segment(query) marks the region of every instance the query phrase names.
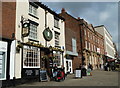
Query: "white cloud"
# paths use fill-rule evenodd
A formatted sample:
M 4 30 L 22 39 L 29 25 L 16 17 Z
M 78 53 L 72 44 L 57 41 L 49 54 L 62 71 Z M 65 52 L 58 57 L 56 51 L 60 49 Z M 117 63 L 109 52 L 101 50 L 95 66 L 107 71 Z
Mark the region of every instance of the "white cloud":
M 99 16 L 99 20 L 100 22 L 104 22 L 109 19 L 110 16 L 108 12 L 101 12 Z

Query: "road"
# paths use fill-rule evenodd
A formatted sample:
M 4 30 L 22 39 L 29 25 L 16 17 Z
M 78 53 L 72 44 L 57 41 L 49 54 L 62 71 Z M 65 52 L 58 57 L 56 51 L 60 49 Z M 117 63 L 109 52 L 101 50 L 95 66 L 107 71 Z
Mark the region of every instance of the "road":
M 87 76 L 80 79 L 80 78 L 78 79 L 74 78 L 74 74 L 70 75 L 69 74 L 65 81 L 59 82 L 52 81 L 46 82 L 36 82 L 25 84 L 20 85 L 17 87 L 28 86 L 118 86 L 118 72 L 109 71 L 95 70 L 93 71 L 92 72 L 92 76 Z

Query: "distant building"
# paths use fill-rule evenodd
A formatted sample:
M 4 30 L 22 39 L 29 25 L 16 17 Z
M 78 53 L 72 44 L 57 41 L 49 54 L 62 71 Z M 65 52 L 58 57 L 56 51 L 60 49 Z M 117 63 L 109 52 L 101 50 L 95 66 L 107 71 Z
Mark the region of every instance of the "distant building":
M 89 64 L 90 63 L 93 67 L 93 69 L 103 68 L 103 64 L 104 56 L 103 58 L 104 54 L 104 38 L 99 32 L 95 31 L 94 26 L 93 28 L 92 24 L 88 24 L 84 19 L 80 19 L 80 27 L 82 31 L 82 41 L 84 45 L 82 50 L 83 52 L 83 56 L 85 57 L 85 61 L 84 62 L 87 69 Z
M 110 33 L 108 32 L 107 28 L 103 25 L 99 26 L 94 27 L 96 31 L 100 33 L 104 38 L 104 44 L 105 52 L 105 56 L 107 61 L 114 60 L 115 58 L 115 49 L 113 43 L 112 37 Z
M 66 65 L 67 71 L 68 73 L 72 73 L 74 72 L 76 68 L 78 68 L 82 65 L 82 61 L 81 46 L 81 41 L 80 32 L 80 28 L 78 19 L 75 18 L 66 12 L 64 8 L 63 8 L 60 14 L 60 17 L 61 15 L 64 19 L 65 17 L 65 39 L 66 53 Z

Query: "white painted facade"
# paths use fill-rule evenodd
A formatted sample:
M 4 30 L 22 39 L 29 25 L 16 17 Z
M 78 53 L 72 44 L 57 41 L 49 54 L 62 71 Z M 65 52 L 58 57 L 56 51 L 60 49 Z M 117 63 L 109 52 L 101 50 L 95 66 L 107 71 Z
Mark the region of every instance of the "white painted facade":
M 40 45 L 40 43 L 45 46 L 45 40 L 43 36 L 43 32 L 45 28 L 45 9 L 44 9 L 39 6 L 38 7 L 37 12 L 37 16 L 35 16 L 39 19 L 37 19 L 29 15 L 29 4 L 28 0 L 24 0 L 24 2 L 18 2 L 19 0 L 16 3 L 16 28 L 15 33 L 16 31 L 15 36 L 17 41 L 16 42 L 16 46 L 18 45 L 18 41 L 26 43 L 27 41 L 28 43 L 29 37 L 25 37 L 24 40 L 25 41 L 22 41 L 21 36 L 21 29 L 22 31 L 21 22 L 21 16 L 23 16 L 25 18 L 35 22 L 39 24 L 37 28 L 37 42 L 38 40 Z M 59 20 L 59 29 L 55 28 L 54 25 L 54 15 L 49 12 L 48 11 L 46 16 L 47 18 L 47 27 L 49 27 L 52 32 L 53 36 L 52 40 L 48 42 L 47 43 L 48 48 L 50 46 L 55 47 L 55 34 L 54 36 L 55 32 L 54 34 L 55 31 L 59 33 L 60 33 L 60 41 L 59 46 L 60 46 L 64 47 L 64 50 L 65 50 L 65 40 L 64 25 L 64 21 L 60 19 Z M 22 57 L 21 48 L 19 53 L 16 53 L 15 66 L 15 77 L 17 78 L 21 78 L 21 62 L 22 58 L 21 60 Z M 66 67 L 65 61 L 66 63 L 65 57 L 64 60 L 64 67 Z M 65 54 L 65 51 L 63 54 L 63 58 Z M 61 60 L 62 61 L 62 57 Z M 62 64 L 62 62 L 60 63 Z
M 114 57 L 115 53 L 115 51 L 113 43 L 112 37 L 108 31 L 105 26 L 97 26 L 99 27 L 95 27 L 95 30 L 99 33 L 104 37 L 104 45 L 105 51 L 105 55 L 111 58 L 115 59 L 115 55 Z

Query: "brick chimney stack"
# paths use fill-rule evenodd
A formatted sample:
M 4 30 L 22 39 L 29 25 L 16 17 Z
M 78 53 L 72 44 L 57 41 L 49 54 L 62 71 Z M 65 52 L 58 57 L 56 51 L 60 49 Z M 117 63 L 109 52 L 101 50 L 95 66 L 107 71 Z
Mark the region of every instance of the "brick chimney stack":
M 61 13 L 62 13 L 66 12 L 64 7 L 63 9 L 62 7 Z
M 80 20 L 80 17 L 78 17 L 78 20 Z

